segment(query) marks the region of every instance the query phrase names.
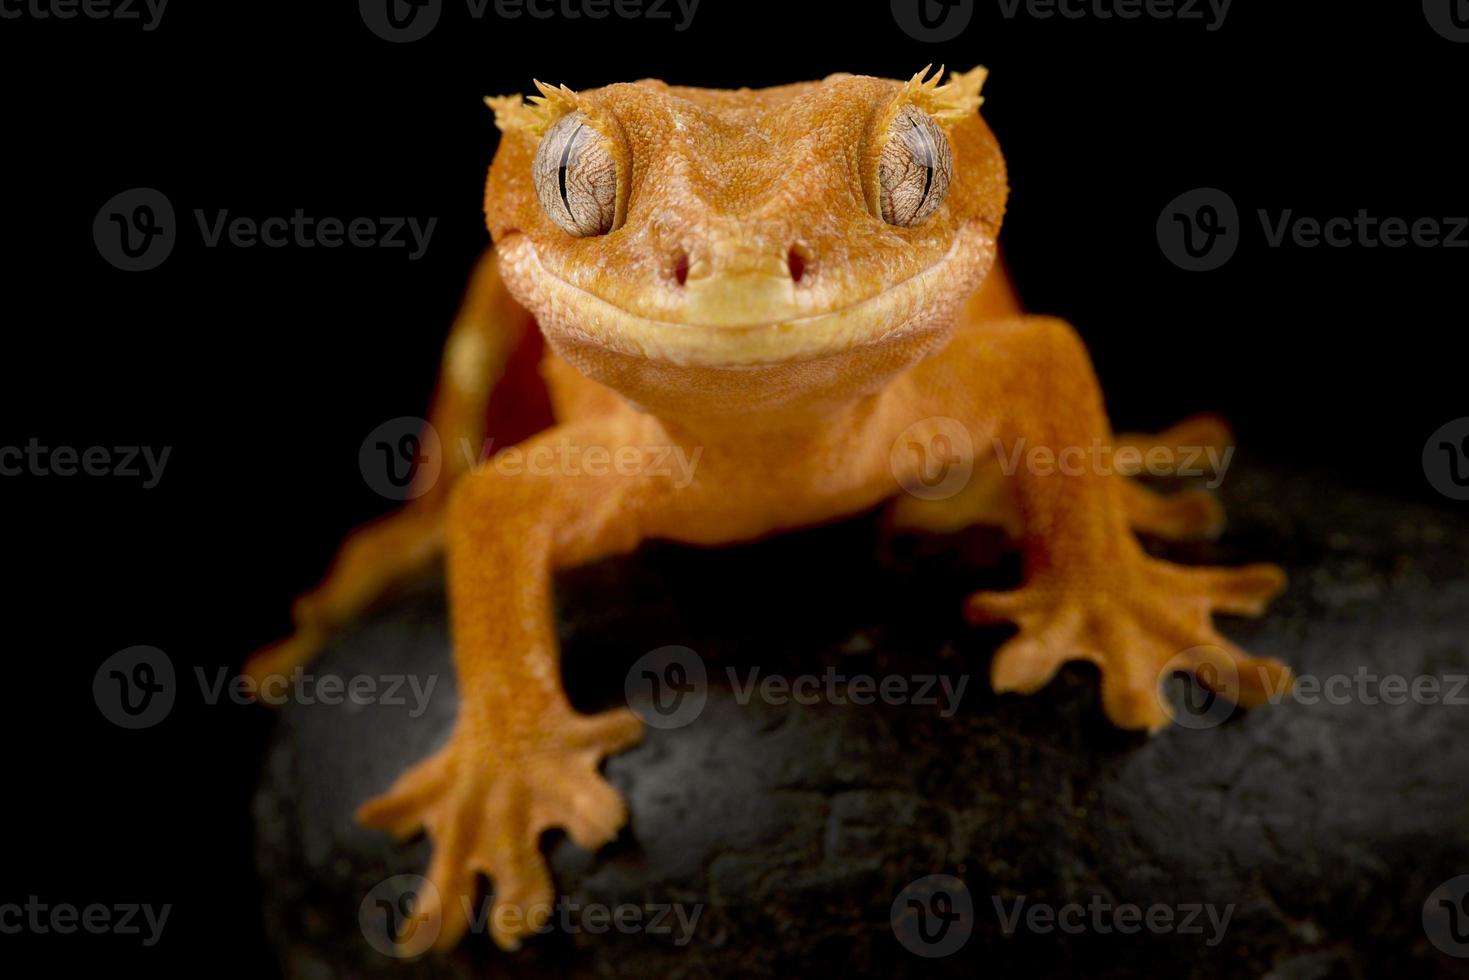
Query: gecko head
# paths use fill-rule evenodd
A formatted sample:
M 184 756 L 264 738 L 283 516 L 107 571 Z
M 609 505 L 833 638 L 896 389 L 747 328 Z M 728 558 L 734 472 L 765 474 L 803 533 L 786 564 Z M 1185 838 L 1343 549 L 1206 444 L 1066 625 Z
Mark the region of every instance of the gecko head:
M 947 78 L 922 72 L 907 82 L 851 75 L 760 90 L 720 90 L 676 87 L 648 79 L 580 92 L 540 85 L 541 96 L 488 99 L 504 135 L 488 176 L 486 216 L 511 293 L 534 314 L 553 348 L 585 373 L 641 400 L 649 388 L 736 386 L 744 406 L 758 390 L 774 405 L 794 391 L 871 375 L 873 384 L 943 344 L 962 302 L 979 287 L 992 265 L 1007 189 L 1003 158 L 979 111 L 983 68 Z

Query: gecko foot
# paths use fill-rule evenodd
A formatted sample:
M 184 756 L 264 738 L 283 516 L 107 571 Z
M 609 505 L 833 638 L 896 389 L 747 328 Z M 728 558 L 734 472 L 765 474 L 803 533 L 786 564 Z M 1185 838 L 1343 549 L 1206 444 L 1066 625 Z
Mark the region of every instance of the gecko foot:
M 1183 567 L 1138 554 L 1094 574 L 1052 573 L 1011 592 L 974 594 L 966 605 L 966 616 L 975 625 L 1007 621 L 1018 625 L 1021 632 L 998 650 L 990 671 L 995 691 L 1033 693 L 1046 685 L 1066 661 L 1085 660 L 1097 664 L 1101 672 L 1103 707 L 1112 722 L 1122 728 L 1158 730 L 1169 718 L 1159 690 L 1160 675 L 1168 666 L 1190 670 L 1219 695 L 1248 708 L 1289 688 L 1291 674 L 1279 660 L 1253 657 L 1222 637 L 1212 625 L 1213 612 L 1258 616 L 1284 586 L 1284 572 L 1269 564 L 1235 568 Z
M 1124 434 L 1117 437 L 1117 451 L 1143 461 L 1153 475 L 1217 477 L 1234 441 L 1232 430 L 1222 418 L 1212 415 L 1200 415 L 1186 419 L 1156 435 Z M 1124 480 L 1123 496 L 1130 524 L 1137 531 L 1166 541 L 1190 541 L 1217 537 L 1224 527 L 1224 511 L 1213 495 L 1203 490 L 1191 490 L 1167 495 L 1159 493 L 1129 477 Z
M 1120 454 L 1126 452 L 1147 462 L 1153 475 L 1177 475 L 1215 476 L 1235 442 L 1234 433 L 1226 421 L 1217 415 L 1204 414 L 1189 417 L 1158 434 L 1118 434 L 1115 440 L 1116 451 Z M 1177 473 L 1181 469 L 1189 472 Z
M 288 676 L 297 668 L 309 664 L 326 642 L 327 636 L 325 632 L 314 628 L 299 628 L 290 636 L 255 652 L 247 658 L 242 669 L 243 675 L 253 680 L 257 687 L 263 687 L 270 678 Z
M 1124 482 L 1123 498 L 1130 526 L 1136 531 L 1167 541 L 1184 541 L 1214 539 L 1224 529 L 1224 509 L 1212 494 L 1203 490 L 1190 490 L 1167 495 L 1159 493 L 1127 477 Z
M 422 830 L 433 840 L 433 855 L 414 918 L 421 922 L 436 922 L 437 929 L 414 931 L 432 936 L 434 946 L 445 950 L 454 946 L 472 924 L 486 923 L 494 942 L 506 951 L 516 949 L 523 937 L 541 929 L 552 912 L 554 899 L 550 875 L 539 846 L 543 831 L 561 826 L 578 846 L 594 851 L 612 839 L 627 818 L 624 800 L 596 771 L 602 757 L 629 747 L 641 738 L 642 722 L 626 708 L 591 716 L 569 715 L 539 741 L 506 753 L 482 729 L 461 726 L 442 749 L 404 773 L 388 792 L 364 804 L 356 815 L 361 824 L 407 838 Z M 492 878 L 494 895 L 487 921 L 475 907 L 478 873 Z

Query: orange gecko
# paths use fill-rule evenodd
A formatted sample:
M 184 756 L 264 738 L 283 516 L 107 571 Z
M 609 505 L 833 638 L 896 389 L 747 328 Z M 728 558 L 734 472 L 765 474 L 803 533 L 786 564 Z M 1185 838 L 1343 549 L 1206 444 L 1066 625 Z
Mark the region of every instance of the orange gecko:
M 553 461 L 571 445 L 588 454 L 582 465 L 474 466 L 447 448 L 438 482 L 395 514 L 350 536 L 326 580 L 295 604 L 296 634 L 253 657 L 246 670 L 258 678 L 302 665 L 334 631 L 394 585 L 445 556 L 460 710 L 448 743 L 359 810 L 362 823 L 406 836 L 424 830 L 434 843 L 422 916 L 438 916 L 437 944 L 450 947 L 463 935 L 481 872 L 493 881 L 492 938 L 511 949 L 549 916 L 552 888 L 539 837 L 553 826 L 594 851 L 625 823 L 625 803 L 598 772 L 601 759 L 638 741 L 643 724 L 629 709 L 578 715 L 563 693 L 551 598 L 554 571 L 632 550 L 652 538 L 715 547 L 858 514 L 890 499 L 899 528 L 944 532 L 983 522 L 1009 527 L 1023 555 L 1023 583 L 1016 591 L 976 593 L 966 605 L 970 620 L 1018 625 L 990 666 L 996 691 L 1036 692 L 1070 659 L 1096 663 L 1106 715 L 1122 728 L 1155 729 L 1168 720 L 1157 679 L 1168 664 L 1196 668 L 1214 652 L 1231 671 L 1198 671 L 1239 704 L 1258 704 L 1291 682 L 1281 662 L 1249 656 L 1215 632 L 1213 613 L 1258 615 L 1285 582 L 1277 567 L 1187 568 L 1148 556 L 1133 532 L 1177 540 L 1216 532 L 1220 510 L 1204 490 L 1163 496 L 1097 460 L 1097 446 L 1132 455 L 1225 444 L 1229 433 L 1212 418 L 1193 419 L 1155 438 L 1112 436 L 1088 353 L 1066 322 L 1023 313 L 1007 276 L 994 268 L 1008 182 L 999 146 L 979 112 L 984 69 L 901 81 L 850 75 L 759 90 L 705 90 L 646 80 L 579 92 L 539 85 L 541 96 L 489 98 L 502 138 L 489 172 L 484 204 L 494 248 L 480 264 L 448 342 L 430 420 L 446 447 L 481 444 L 493 388 L 518 383 L 513 355 L 541 331 L 547 348 L 538 366 L 556 421 L 517 448 Z M 695 464 L 678 480 L 665 463 L 673 450 Z

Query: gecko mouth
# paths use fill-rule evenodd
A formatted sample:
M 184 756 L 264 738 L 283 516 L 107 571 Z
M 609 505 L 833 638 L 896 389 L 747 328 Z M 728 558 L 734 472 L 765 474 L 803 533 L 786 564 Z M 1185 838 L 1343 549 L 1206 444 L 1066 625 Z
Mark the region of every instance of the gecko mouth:
M 543 264 L 532 242 L 522 232 L 509 234 L 499 243 L 507 284 L 520 302 L 530 308 L 553 343 L 588 344 L 640 358 L 688 366 L 738 368 L 816 359 L 947 325 L 963 300 L 977 287 L 994 259 L 994 239 L 977 220 L 963 224 L 947 252 L 937 262 L 876 294 L 832 311 L 771 321 L 715 325 L 651 318 L 636 314 L 558 276 Z

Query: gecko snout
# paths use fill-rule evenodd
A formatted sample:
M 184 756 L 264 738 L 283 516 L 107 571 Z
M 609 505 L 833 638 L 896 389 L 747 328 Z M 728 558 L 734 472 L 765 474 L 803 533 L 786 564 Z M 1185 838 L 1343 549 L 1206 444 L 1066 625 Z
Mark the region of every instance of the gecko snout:
M 810 249 L 803 244 L 795 243 L 790 246 L 786 256 L 786 273 L 793 283 L 801 283 L 808 274 L 813 258 Z M 691 261 L 687 252 L 681 247 L 674 251 L 671 260 L 671 273 L 678 287 L 686 285 L 690 275 Z
M 780 242 L 747 236 L 721 236 L 674 248 L 666 265 L 685 322 L 716 326 L 739 326 L 788 320 L 805 314 L 802 284 L 809 285 L 813 274 L 815 258 L 811 249 L 802 242 Z

